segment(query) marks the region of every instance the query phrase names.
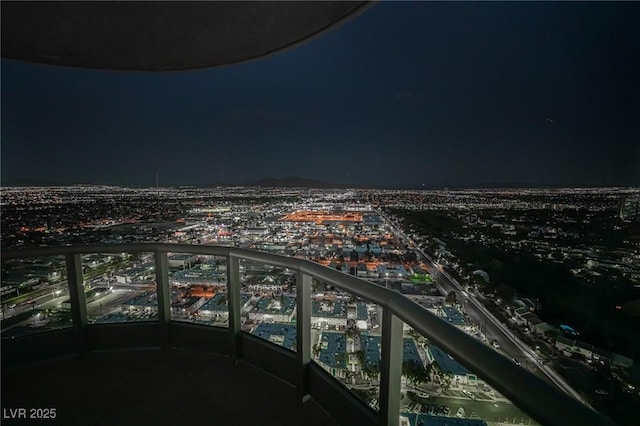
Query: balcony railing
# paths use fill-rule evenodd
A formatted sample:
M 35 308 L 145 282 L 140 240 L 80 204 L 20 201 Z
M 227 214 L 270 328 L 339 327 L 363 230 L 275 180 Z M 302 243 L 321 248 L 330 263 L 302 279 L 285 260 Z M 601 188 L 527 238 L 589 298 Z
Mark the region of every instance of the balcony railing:
M 402 370 L 403 323 L 407 324 L 444 350 L 543 425 L 564 425 L 568 423 L 584 425 L 601 425 L 613 424 L 607 418 L 526 370 L 520 367 L 488 346 L 451 325 L 399 293 L 355 277 L 306 260 L 233 247 L 171 244 L 120 244 L 55 247 L 2 252 L 2 260 L 33 258 L 65 255 L 71 310 L 72 325 L 78 349 L 85 347 L 86 331 L 96 326 L 88 324 L 81 255 L 95 253 L 154 253 L 158 319 L 161 327 L 168 328 L 172 321 L 168 253 L 184 253 L 216 256 L 227 260 L 228 329 L 224 329 L 230 346 L 230 355 L 236 359 L 243 359 L 243 340 L 246 333 L 241 330 L 241 261 L 257 262 L 287 268 L 296 273 L 296 327 L 297 337 L 295 350 L 296 374 L 295 384 L 302 400 L 316 396 L 320 389 L 315 389 L 310 378 L 312 366 L 311 347 L 311 304 L 312 280 L 315 279 L 377 304 L 383 309 L 378 423 L 382 425 L 398 425 L 400 413 L 400 394 Z M 3 350 L 13 344 L 10 340 L 3 342 Z

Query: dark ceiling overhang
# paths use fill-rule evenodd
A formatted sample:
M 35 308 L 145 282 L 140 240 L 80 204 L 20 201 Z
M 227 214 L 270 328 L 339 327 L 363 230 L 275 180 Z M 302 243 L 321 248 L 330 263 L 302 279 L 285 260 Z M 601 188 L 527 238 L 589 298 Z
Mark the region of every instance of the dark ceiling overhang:
M 369 7 L 372 2 L 273 2 L 269 1 L 251 2 L 192 2 L 188 1 L 92 2 L 47 2 L 1 1 L 1 45 L 3 58 L 61 66 L 118 70 L 164 71 L 204 68 L 237 63 L 262 57 L 294 46 L 326 31 L 355 16 Z

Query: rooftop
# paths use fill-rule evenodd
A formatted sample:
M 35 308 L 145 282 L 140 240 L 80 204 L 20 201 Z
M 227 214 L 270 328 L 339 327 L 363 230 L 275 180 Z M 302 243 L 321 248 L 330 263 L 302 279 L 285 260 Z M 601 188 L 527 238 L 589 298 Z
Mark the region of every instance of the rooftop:
M 263 297 L 259 299 L 252 310 L 253 312 L 266 313 L 280 313 L 287 314 L 293 312 L 296 305 L 296 301 L 295 297 L 291 296 L 283 296 L 282 299 L 275 298 L 271 298 Z
M 445 319 L 449 322 L 455 325 L 464 325 L 465 321 L 464 316 L 460 312 L 460 311 L 455 308 L 448 306 L 443 306 L 443 310 L 445 314 Z
M 270 323 L 260 323 L 252 332 L 253 334 L 264 339 L 280 345 L 291 350 L 295 350 L 296 345 L 297 333 L 296 327 L 288 324 Z
M 456 375 L 466 375 L 470 372 L 445 352 L 435 345 L 429 345 L 429 350 L 433 356 L 435 362 L 444 372 L 449 373 Z
M 318 359 L 323 363 L 333 368 L 346 368 L 346 356 L 344 356 L 346 349 L 346 336 L 342 333 L 338 333 L 324 332 L 322 335 L 321 342 L 322 348 Z

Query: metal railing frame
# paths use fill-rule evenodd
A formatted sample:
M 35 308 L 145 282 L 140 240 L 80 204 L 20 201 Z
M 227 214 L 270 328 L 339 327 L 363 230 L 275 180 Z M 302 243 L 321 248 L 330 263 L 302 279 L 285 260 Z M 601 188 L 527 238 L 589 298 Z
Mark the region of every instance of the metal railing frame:
M 399 425 L 400 392 L 402 364 L 403 322 L 407 324 L 444 350 L 543 425 L 564 425 L 569 421 L 573 424 L 601 426 L 613 423 L 607 418 L 511 361 L 478 340 L 449 324 L 401 294 L 358 278 L 307 260 L 234 247 L 159 243 L 109 244 L 33 248 L 2 252 L 2 260 L 65 255 L 73 324 L 76 331 L 78 352 L 83 350 L 87 319 L 84 297 L 81 255 L 93 253 L 133 253 L 154 252 L 158 302 L 158 318 L 161 324 L 168 325 L 171 321 L 168 253 L 184 253 L 224 257 L 227 262 L 227 285 L 231 354 L 234 359 L 242 359 L 242 337 L 240 311 L 240 261 L 249 261 L 289 268 L 297 273 L 297 336 L 296 359 L 299 371 L 297 389 L 301 401 L 308 399 L 312 393 L 309 384 L 310 349 L 311 287 L 312 277 L 381 306 L 383 310 L 379 424 L 393 426 Z

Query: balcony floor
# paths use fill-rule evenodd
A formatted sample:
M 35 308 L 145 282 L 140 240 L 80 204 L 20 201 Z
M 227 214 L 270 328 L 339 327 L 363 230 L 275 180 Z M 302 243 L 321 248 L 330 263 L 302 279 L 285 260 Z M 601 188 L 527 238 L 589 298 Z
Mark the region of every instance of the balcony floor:
M 234 366 L 228 358 L 199 352 L 180 350 L 141 350 L 91 353 L 83 357 L 59 359 L 2 371 L 2 425 L 27 424 L 41 424 L 35 421 L 17 421 L 7 418 L 9 409 L 26 408 L 29 415 L 29 408 L 56 408 L 57 418 L 42 424 L 79 425 L 209 425 L 337 425 L 335 421 L 312 400 L 299 404 L 294 387 L 247 363 L 241 362 Z

